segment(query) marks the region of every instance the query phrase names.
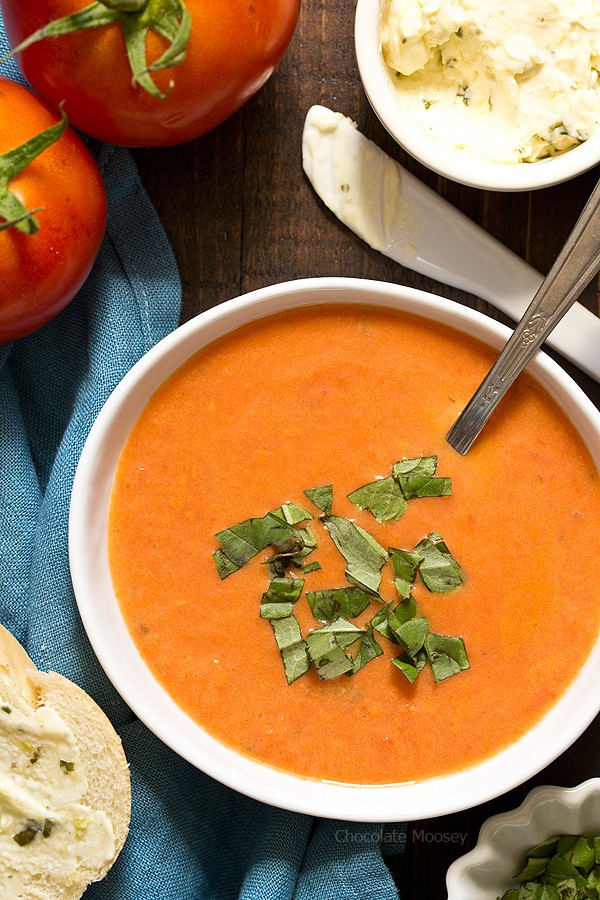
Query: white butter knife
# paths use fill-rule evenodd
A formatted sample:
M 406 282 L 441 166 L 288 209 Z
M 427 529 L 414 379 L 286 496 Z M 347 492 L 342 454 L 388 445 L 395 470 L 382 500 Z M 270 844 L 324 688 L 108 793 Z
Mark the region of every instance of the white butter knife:
M 306 116 L 302 145 L 303 168 L 313 187 L 326 206 L 349 228 L 372 247 L 405 267 L 484 299 L 514 319 L 520 319 L 542 282 L 542 275 L 411 174 L 358 131 L 352 120 L 323 106 L 313 106 Z M 547 339 L 547 343 L 600 383 L 600 319 L 579 303 L 575 303 Z

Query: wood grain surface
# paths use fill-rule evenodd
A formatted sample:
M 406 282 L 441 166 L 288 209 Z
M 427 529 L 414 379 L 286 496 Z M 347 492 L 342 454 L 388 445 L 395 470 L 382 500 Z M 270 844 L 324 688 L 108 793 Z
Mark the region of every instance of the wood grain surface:
M 447 287 L 397 265 L 369 248 L 339 223 L 315 195 L 301 169 L 301 133 L 308 107 L 318 102 L 352 117 L 362 131 L 422 180 L 543 273 L 547 272 L 585 203 L 599 174 L 596 170 L 560 186 L 531 193 L 487 193 L 455 184 L 429 172 L 409 157 L 389 138 L 372 111 L 361 87 L 353 50 L 354 0 L 304 0 L 294 39 L 277 72 L 255 98 L 219 128 L 194 142 L 171 148 L 134 151 L 140 173 L 167 231 L 179 265 L 183 288 L 183 320 L 241 293 L 270 284 L 301 277 L 339 275 L 379 279 L 424 289 L 486 312 L 498 320 L 509 322 L 503 315 L 478 298 Z M 445 897 L 445 873 L 449 864 L 475 844 L 480 826 L 489 815 L 517 806 L 533 785 L 545 783 L 572 785 L 600 773 L 600 720 L 596 720 L 573 747 L 531 781 L 492 802 L 454 815 L 407 825 L 406 852 L 389 862 L 404 900 L 434 900 Z M 552 353 L 558 359 L 600 408 L 600 386 Z M 581 302 L 598 314 L 598 281 L 586 290 Z

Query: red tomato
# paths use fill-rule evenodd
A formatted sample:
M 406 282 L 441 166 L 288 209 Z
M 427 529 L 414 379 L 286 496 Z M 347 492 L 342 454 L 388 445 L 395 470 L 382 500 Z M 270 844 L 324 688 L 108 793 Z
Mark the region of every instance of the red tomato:
M 75 295 L 87 277 L 99 251 L 106 225 L 106 199 L 103 181 L 95 161 L 81 140 L 69 127 L 65 133 L 10 181 L 9 190 L 30 210 L 40 209 L 34 213 L 40 227 L 36 234 L 26 234 L 14 227 L 0 231 L 0 342 L 6 342 L 35 330 L 60 312 Z M 25 87 L 0 77 L 0 155 L 16 148 L 57 122 L 59 116 Z
M 89 135 L 110 143 L 132 146 L 154 146 L 176 144 L 198 137 L 220 124 L 247 101 L 269 78 L 291 40 L 299 12 L 300 0 L 186 0 L 192 23 L 186 58 L 182 64 L 154 73 L 153 79 L 162 92 L 167 91 L 171 79 L 175 84 L 166 99 L 160 99 L 133 85 L 120 24 L 113 24 L 39 41 L 17 55 L 17 61 L 30 84 L 53 106 L 65 101 L 65 111 L 71 123 Z M 90 0 L 1 0 L 5 27 L 11 47 L 15 47 L 45 24 L 88 6 Z M 148 61 L 154 61 L 165 49 L 168 43 L 151 30 L 147 37 Z

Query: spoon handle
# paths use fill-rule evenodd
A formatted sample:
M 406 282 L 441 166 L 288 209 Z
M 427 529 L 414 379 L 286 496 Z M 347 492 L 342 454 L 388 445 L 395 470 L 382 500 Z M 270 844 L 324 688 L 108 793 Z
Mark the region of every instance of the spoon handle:
M 448 443 L 461 454 L 466 454 L 503 396 L 552 330 L 569 309 L 600 267 L 600 183 L 599 181 L 554 264 L 495 363 L 447 435 Z

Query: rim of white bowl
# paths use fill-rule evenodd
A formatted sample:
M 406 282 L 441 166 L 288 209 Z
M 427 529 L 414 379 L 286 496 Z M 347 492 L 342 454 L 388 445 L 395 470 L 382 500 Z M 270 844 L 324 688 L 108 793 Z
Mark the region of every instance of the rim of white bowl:
M 195 317 L 164 338 L 131 369 L 104 404 L 88 436 L 75 474 L 69 519 L 69 553 L 72 579 L 79 611 L 91 645 L 111 682 L 135 714 L 161 740 L 197 768 L 239 792 L 272 805 L 302 813 L 350 821 L 375 822 L 405 821 L 452 813 L 492 799 L 535 775 L 575 741 L 600 710 L 600 638 L 572 685 L 542 720 L 516 743 L 481 763 L 463 771 L 425 781 L 383 785 L 350 785 L 298 777 L 245 757 L 212 737 L 184 713 L 155 680 L 137 650 L 122 619 L 112 587 L 106 547 L 107 515 L 113 476 L 121 448 L 137 416 L 155 389 L 195 351 L 240 325 L 280 311 L 325 303 L 359 303 L 394 308 L 429 318 L 468 333 L 495 349 L 502 347 L 511 331 L 487 316 L 455 302 L 417 290 L 387 283 L 340 277 L 307 278 L 266 287 L 228 301 Z M 538 354 L 527 369 L 559 403 L 578 430 L 600 470 L 600 413 L 567 373 L 542 352 Z
M 549 187 L 580 175 L 600 163 L 600 130 L 586 141 L 561 155 L 529 164 L 497 164 L 480 162 L 450 149 L 419 131 L 407 116 L 403 117 L 401 103 L 381 54 L 379 28 L 382 0 L 358 0 L 355 15 L 355 50 L 359 72 L 367 98 L 382 124 L 398 144 L 419 162 L 440 175 L 468 186 L 491 191 L 523 191 Z

